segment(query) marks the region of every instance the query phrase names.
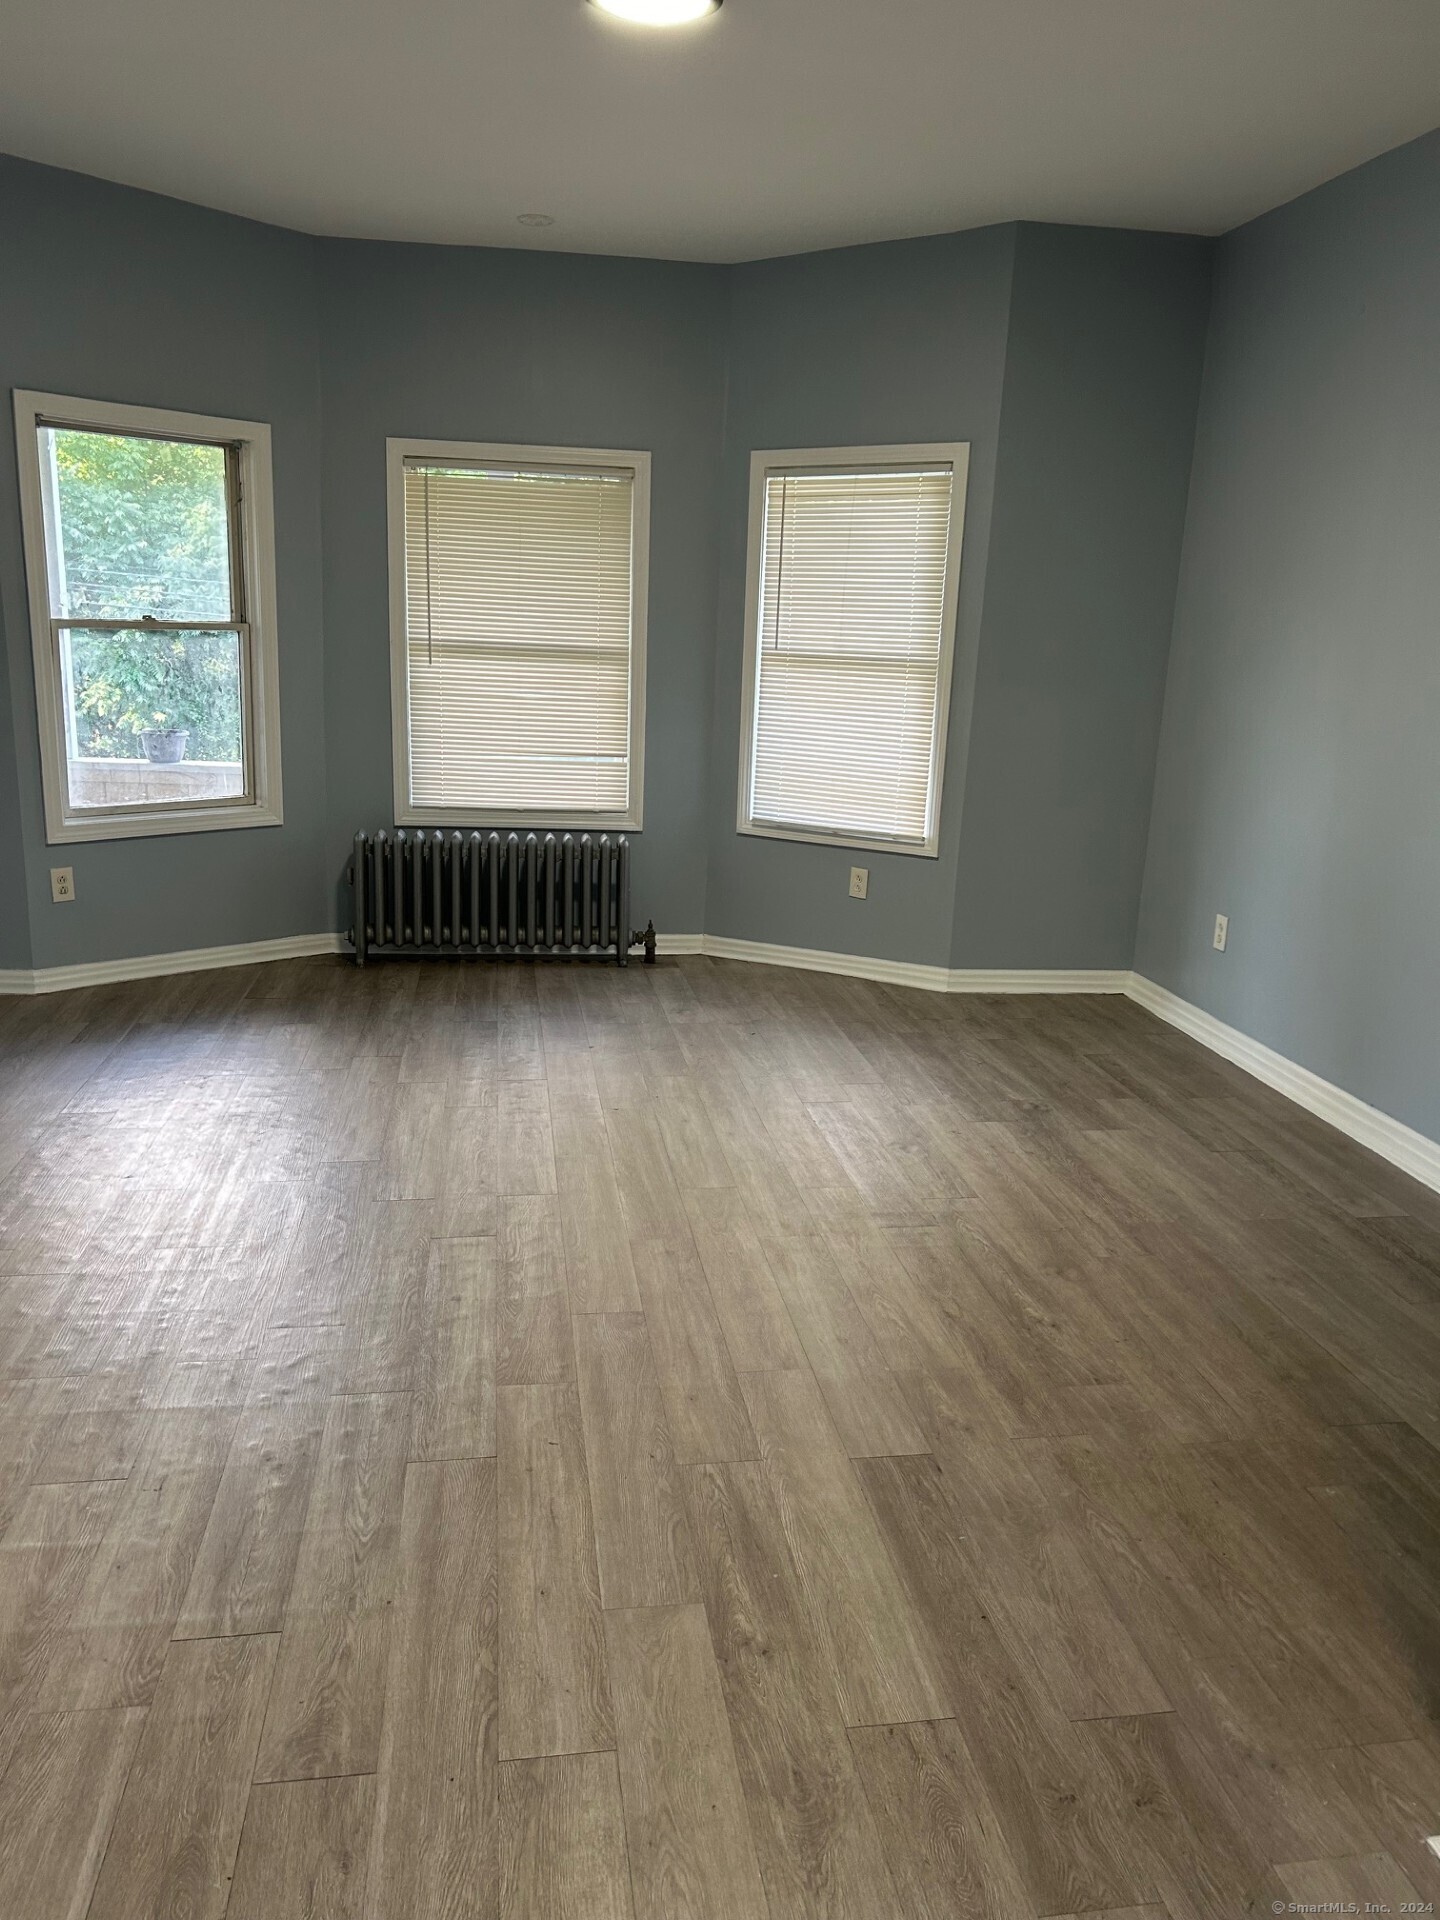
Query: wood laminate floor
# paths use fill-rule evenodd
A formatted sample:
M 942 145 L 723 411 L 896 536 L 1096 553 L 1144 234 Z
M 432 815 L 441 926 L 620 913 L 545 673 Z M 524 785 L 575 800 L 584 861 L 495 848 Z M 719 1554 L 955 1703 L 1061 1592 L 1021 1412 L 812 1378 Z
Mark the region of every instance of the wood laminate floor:
M 0 1913 L 29 1920 L 1041 1920 L 1220 1920 L 1306 1902 L 1401 1905 L 1440 1898 L 1440 1741 L 1440 1200 L 1119 998 L 952 998 L 700 959 L 655 966 L 287 963 L 0 1004 Z

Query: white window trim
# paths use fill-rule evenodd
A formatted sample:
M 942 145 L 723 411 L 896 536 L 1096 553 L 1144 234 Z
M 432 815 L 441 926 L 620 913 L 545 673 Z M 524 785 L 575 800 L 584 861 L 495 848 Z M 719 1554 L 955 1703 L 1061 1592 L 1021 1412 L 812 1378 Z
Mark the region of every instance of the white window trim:
M 747 551 L 746 602 L 736 831 L 741 835 L 800 842 L 937 858 L 942 790 L 954 663 L 957 611 L 970 443 L 920 443 L 861 447 L 754 451 L 751 456 Z M 930 829 L 923 842 L 797 826 L 758 823 L 749 816 L 758 683 L 756 667 L 761 608 L 761 578 L 766 482 L 775 473 L 922 464 L 949 464 L 953 472 L 951 512 L 942 605 L 941 652 L 937 691 L 938 708 L 931 773 Z
M 59 844 L 282 825 L 282 804 L 271 431 L 267 424 L 17 389 L 14 398 L 24 554 L 30 615 L 47 844 Z M 241 555 L 250 641 L 245 680 L 254 795 L 247 800 L 179 805 L 151 803 L 115 810 L 69 808 L 65 764 L 66 726 L 59 665 L 53 640 L 38 428 L 47 421 L 81 428 L 228 443 L 239 446 Z
M 646 658 L 650 508 L 650 453 L 643 451 L 391 438 L 386 441 L 391 651 L 392 732 L 395 824 L 399 825 L 564 828 L 587 830 L 641 830 L 643 818 Z M 405 545 L 404 468 L 413 459 L 516 465 L 558 464 L 574 468 L 629 469 L 634 473 L 632 528 L 629 808 L 623 813 L 576 810 L 441 808 L 414 805 L 410 798 Z

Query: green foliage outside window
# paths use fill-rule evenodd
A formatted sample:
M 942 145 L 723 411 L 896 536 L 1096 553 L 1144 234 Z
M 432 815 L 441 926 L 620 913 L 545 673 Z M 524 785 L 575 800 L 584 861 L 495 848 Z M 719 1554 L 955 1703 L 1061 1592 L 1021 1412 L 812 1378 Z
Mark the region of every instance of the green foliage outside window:
M 226 463 L 223 449 L 209 445 L 57 428 L 53 434 L 64 578 L 65 615 L 71 619 L 227 620 L 232 617 Z M 187 758 L 237 762 L 241 757 L 239 644 L 236 632 L 158 632 L 139 625 L 116 631 L 70 628 L 70 677 L 77 745 L 83 758 L 141 758 L 141 730 L 188 730 Z
M 141 730 L 187 730 L 186 756 L 189 760 L 236 762 L 241 758 L 240 694 L 236 638 L 235 634 L 76 630 L 71 634 L 71 673 L 77 742 L 81 758 L 142 758 Z

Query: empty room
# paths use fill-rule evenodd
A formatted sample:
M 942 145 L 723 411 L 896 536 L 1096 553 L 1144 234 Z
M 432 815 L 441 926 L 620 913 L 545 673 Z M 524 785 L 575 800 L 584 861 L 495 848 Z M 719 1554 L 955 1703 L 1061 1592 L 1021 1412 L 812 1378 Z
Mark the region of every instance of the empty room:
M 258 0 L 243 7 L 9 0 L 0 30 L 0 1774 L 0 1920 L 1239 1920 L 1255 1914 L 1432 1914 L 1440 1897 L 1440 17 L 1436 0 Z

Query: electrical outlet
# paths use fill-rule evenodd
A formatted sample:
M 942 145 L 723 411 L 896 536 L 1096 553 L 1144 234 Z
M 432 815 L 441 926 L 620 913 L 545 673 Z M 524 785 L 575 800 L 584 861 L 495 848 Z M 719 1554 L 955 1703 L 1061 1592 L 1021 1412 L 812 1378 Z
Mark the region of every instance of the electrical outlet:
M 1216 951 L 1222 952 L 1226 950 L 1228 939 L 1228 916 L 1221 914 L 1216 915 L 1213 937 L 1213 946 Z
M 850 871 L 849 894 L 851 898 L 864 900 L 868 897 L 868 888 L 869 872 L 868 868 L 852 867 Z
M 73 901 L 76 897 L 73 870 L 69 867 L 50 869 L 53 904 Z

